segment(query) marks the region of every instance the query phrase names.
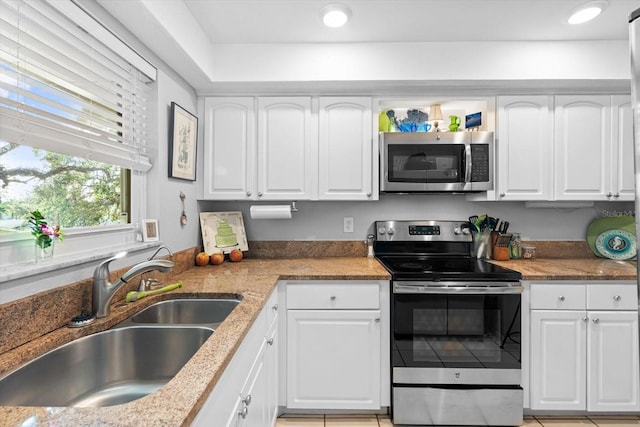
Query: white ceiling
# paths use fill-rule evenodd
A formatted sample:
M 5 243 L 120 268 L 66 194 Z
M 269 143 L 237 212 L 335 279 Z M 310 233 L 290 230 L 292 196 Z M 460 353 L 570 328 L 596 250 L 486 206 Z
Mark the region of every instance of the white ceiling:
M 485 42 L 483 54 L 491 53 L 491 43 L 520 42 L 526 41 L 541 42 L 578 43 L 595 40 L 610 44 L 593 44 L 592 54 L 618 58 L 628 39 L 628 18 L 633 10 L 640 8 L 640 0 L 608 0 L 608 6 L 601 15 L 589 23 L 578 26 L 566 24 L 571 11 L 588 0 L 76 0 L 86 5 L 99 4 L 200 93 L 234 93 L 233 81 L 238 83 L 238 90 L 248 91 L 252 82 L 285 81 L 281 73 L 284 68 L 290 81 L 349 81 L 353 92 L 352 68 L 345 69 L 323 58 L 333 58 L 333 52 L 376 52 L 381 49 L 390 49 L 390 53 L 402 52 L 405 56 L 413 47 L 408 43 Z M 322 24 L 320 12 L 329 3 L 343 3 L 351 9 L 352 17 L 345 27 L 331 30 Z M 545 55 L 531 51 L 527 58 L 544 58 L 532 70 L 539 70 L 536 79 L 560 78 L 547 72 L 564 58 L 557 58 L 553 49 Z M 361 81 L 389 80 L 383 71 L 378 73 L 369 72 Z M 385 58 L 376 56 L 359 67 L 366 71 Z M 466 54 L 453 51 L 446 53 L 453 65 Z M 316 74 L 316 64 L 329 65 L 337 70 Z M 502 60 L 523 55 L 513 54 L 515 45 L 508 44 L 510 54 L 496 55 Z M 603 71 L 601 64 L 596 64 L 598 69 L 581 78 L 593 78 Z M 408 67 L 397 61 L 407 58 L 396 55 L 394 62 L 399 67 Z M 568 78 L 580 79 L 572 76 L 586 74 L 567 71 Z M 581 45 L 577 52 L 588 55 L 585 45 Z M 442 44 L 436 54 L 443 61 Z M 350 57 L 342 60 L 353 67 Z M 611 78 L 620 82 L 617 71 Z M 602 64 L 619 62 L 603 59 Z M 418 57 L 425 57 L 424 52 L 416 52 Z M 435 78 L 420 77 L 427 82 Z M 507 64 L 509 69 L 514 66 L 512 61 Z M 519 72 L 515 78 L 524 79 Z M 629 68 L 623 63 L 621 70 Z
M 311 43 L 334 42 L 410 42 L 433 41 L 578 40 L 620 40 L 628 38 L 628 15 L 640 6 L 639 0 L 608 0 L 609 6 L 595 21 L 579 26 L 572 26 L 566 23 L 571 10 L 589 0 L 182 0 L 212 43 Z M 320 11 L 327 3 L 343 3 L 352 10 L 352 18 L 345 27 L 337 29 L 325 28 L 321 22 Z

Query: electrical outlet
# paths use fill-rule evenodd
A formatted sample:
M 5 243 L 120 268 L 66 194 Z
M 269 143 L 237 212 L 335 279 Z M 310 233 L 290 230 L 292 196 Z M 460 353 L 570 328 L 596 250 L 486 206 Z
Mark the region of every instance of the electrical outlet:
M 344 217 L 343 220 L 343 232 L 348 233 L 353 233 L 354 231 L 354 221 L 353 217 Z

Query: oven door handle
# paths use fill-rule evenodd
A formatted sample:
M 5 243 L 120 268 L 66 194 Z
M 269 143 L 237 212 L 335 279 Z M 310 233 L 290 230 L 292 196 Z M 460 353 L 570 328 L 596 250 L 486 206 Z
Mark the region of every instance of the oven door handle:
M 418 286 L 393 284 L 393 293 L 400 294 L 476 294 L 480 295 L 495 294 L 521 294 L 523 291 L 523 287 L 519 284 L 511 286 L 446 286 L 418 285 Z

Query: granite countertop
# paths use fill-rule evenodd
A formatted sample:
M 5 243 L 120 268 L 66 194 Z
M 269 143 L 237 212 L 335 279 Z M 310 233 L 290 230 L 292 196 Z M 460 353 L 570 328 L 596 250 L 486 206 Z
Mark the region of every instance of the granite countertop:
M 0 426 L 38 425 L 99 425 L 138 426 L 142 418 L 146 426 L 189 425 L 205 401 L 279 280 L 390 280 L 388 272 L 374 259 L 359 257 L 335 257 L 299 259 L 246 259 L 239 263 L 226 262 L 220 266 L 193 267 L 176 277 L 183 281 L 183 287 L 171 292 L 145 298 L 133 304 L 114 303 L 110 316 L 82 329 L 61 328 L 5 353 L 0 356 L 0 375 L 47 351 L 81 336 L 105 330 L 155 302 L 178 297 L 242 297 L 242 301 L 194 356 L 172 380 L 155 393 L 125 404 L 100 408 L 0 407 Z M 492 261 L 498 264 L 521 272 L 524 280 L 636 280 L 636 262 L 607 260 L 594 258 L 555 259 L 541 258 L 530 260 Z
M 619 261 L 593 257 L 589 258 L 536 258 L 527 260 L 493 261 L 491 262 L 513 270 L 519 271 L 522 275 L 524 280 L 630 280 L 636 281 L 637 261 Z
M 6 372 L 47 351 L 81 336 L 107 329 L 145 307 L 158 301 L 179 297 L 209 297 L 242 296 L 241 302 L 191 359 L 170 382 L 154 393 L 137 400 L 120 405 L 98 408 L 0 407 L 0 426 L 82 425 L 139 426 L 142 419 L 145 426 L 185 426 L 190 424 L 210 393 L 279 280 L 390 280 L 389 274 L 376 260 L 368 258 L 336 258 L 310 259 L 246 259 L 239 263 L 226 262 L 220 266 L 194 267 L 180 274 L 178 278 L 183 281 L 183 287 L 174 291 L 142 299 L 138 302 L 124 305 L 117 302 L 112 307 L 110 316 L 82 329 L 62 328 L 5 353 L 0 356 L 0 367 Z

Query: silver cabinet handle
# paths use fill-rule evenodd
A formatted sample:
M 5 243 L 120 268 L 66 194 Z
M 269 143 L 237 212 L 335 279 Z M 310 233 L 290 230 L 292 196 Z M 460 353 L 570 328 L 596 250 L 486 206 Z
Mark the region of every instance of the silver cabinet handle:
M 560 301 L 565 301 L 565 296 L 561 295 L 563 296 L 559 296 L 558 299 Z
M 245 406 L 244 406 L 241 411 L 238 412 L 238 414 L 241 418 L 245 419 L 247 416 L 248 412 L 248 408 Z
M 599 318 L 593 318 L 592 321 L 593 323 L 597 323 L 599 322 Z
M 331 297 L 330 295 L 330 300 L 333 301 L 337 300 L 336 299 L 336 296 L 332 295 Z
M 369 199 L 372 195 L 372 193 L 371 192 L 367 192 L 366 195 Z
M 584 322 L 585 322 L 589 320 L 588 317 L 584 316 L 580 319 Z
M 278 311 L 278 304 L 275 304 L 272 308 L 273 311 Z
M 258 197 L 262 197 L 263 193 L 262 195 L 262 192 L 258 192 Z
M 274 339 L 273 338 L 269 338 L 267 341 L 267 344 L 272 345 L 273 345 L 274 341 Z
M 377 323 L 380 323 L 381 319 L 380 318 L 376 318 L 373 320 Z
M 620 194 L 618 193 L 616 193 L 612 196 L 615 198 L 619 198 L 620 196 Z
M 504 193 L 505 192 L 499 194 L 500 197 L 504 197 L 507 195 Z
M 252 193 L 249 191 L 247 191 L 246 194 L 247 197 L 250 197 Z
M 251 394 L 249 394 L 243 399 L 242 400 L 243 404 L 247 407 L 250 405 L 251 401 Z
M 606 195 L 606 197 L 610 198 L 611 197 L 614 195 L 610 192 L 609 191 Z
M 621 297 L 620 295 L 617 295 L 613 296 L 614 301 L 621 301 Z

